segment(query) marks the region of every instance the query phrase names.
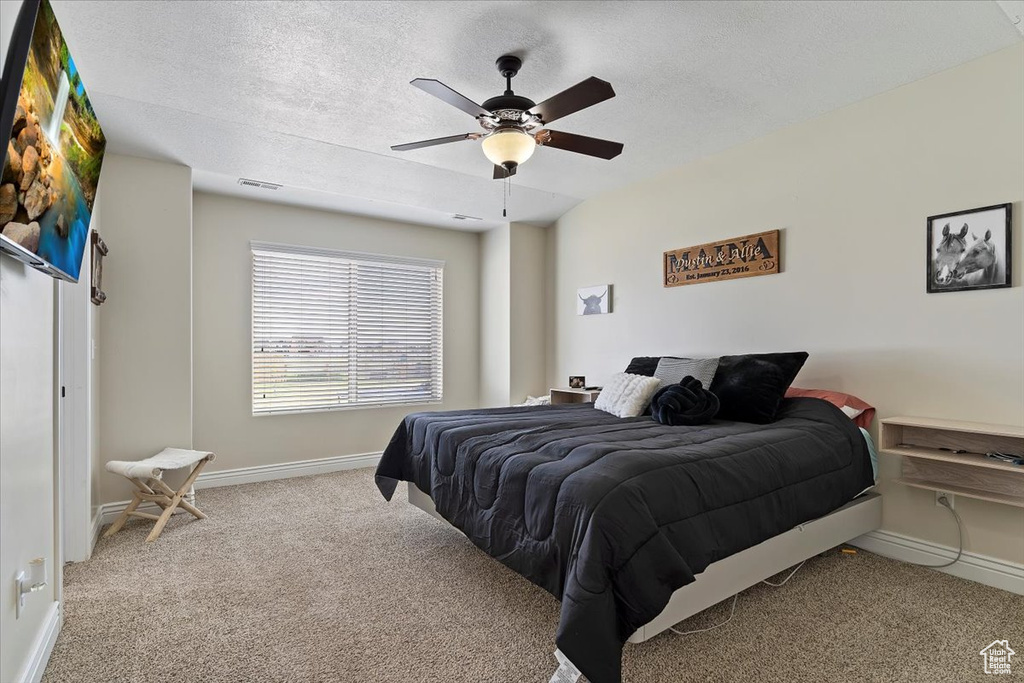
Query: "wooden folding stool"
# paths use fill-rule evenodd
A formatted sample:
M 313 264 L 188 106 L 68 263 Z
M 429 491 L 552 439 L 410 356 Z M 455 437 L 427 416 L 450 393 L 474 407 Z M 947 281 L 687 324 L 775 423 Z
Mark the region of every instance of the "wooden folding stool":
M 103 537 L 109 537 L 118 532 L 130 517 L 152 519 L 156 522 L 146 540 L 152 542 L 158 538 L 172 514 L 178 511 L 179 506 L 200 520 L 207 516 L 184 498 L 206 464 L 214 459 L 214 453 L 172 448 L 167 448 L 158 454 L 140 461 L 109 461 L 105 466 L 108 471 L 124 476 L 131 481 L 136 488 L 131 502 L 105 533 Z M 184 468 L 194 466 L 190 474 L 176 492 L 161 479 L 163 471 Z M 140 504 L 145 501 L 152 502 L 164 509 L 160 515 L 136 511 Z

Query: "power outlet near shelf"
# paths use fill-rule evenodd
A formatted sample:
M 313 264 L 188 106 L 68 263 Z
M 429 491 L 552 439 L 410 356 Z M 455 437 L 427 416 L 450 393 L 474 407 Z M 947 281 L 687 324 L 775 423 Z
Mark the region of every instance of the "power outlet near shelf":
M 935 491 L 935 505 L 937 506 L 946 507 L 942 501 L 944 498 L 948 503 L 948 507 L 951 509 L 955 509 L 955 499 L 954 494 L 941 491 Z

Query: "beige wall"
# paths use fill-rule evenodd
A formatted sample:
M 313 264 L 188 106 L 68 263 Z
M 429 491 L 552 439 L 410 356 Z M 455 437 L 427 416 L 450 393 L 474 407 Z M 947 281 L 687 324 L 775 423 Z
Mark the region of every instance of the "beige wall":
M 481 341 L 480 356 L 480 405 L 487 407 L 508 405 L 510 401 L 511 346 L 509 305 L 511 294 L 511 226 L 505 225 L 488 231 L 480 235 L 480 323 L 479 336 Z
M 480 240 L 481 268 L 480 286 L 481 296 L 481 337 L 480 399 L 482 407 L 501 406 L 522 403 L 529 394 L 535 396 L 546 394 L 546 328 L 545 305 L 547 298 L 545 272 L 547 247 L 545 229 L 521 223 L 513 223 L 482 233 Z
M 251 269 L 250 240 L 255 240 L 444 260 L 444 403 L 426 409 L 459 409 L 478 405 L 479 340 L 479 235 L 199 193 L 194 202 L 194 351 L 195 447 L 218 453 L 210 471 L 231 469 L 383 450 L 401 419 L 411 410 L 407 407 L 347 410 L 306 414 L 252 416 L 251 408 Z
M 100 320 L 99 375 L 101 461 L 144 458 L 170 446 L 190 449 L 192 441 L 191 398 L 191 203 L 192 199 L 191 170 L 183 166 L 107 153 L 105 157 L 99 196 L 102 203 L 103 225 L 101 233 L 110 251 L 104 262 L 103 287 L 107 295 Z M 103 472 L 101 476 L 101 502 L 121 501 L 130 497 L 131 487 L 123 478 Z
M 54 475 L 55 453 L 54 434 L 55 280 L 5 255 L 0 255 L 0 576 L 4 580 L 0 594 L 0 681 L 18 681 L 35 642 L 42 632 L 47 614 L 57 597 L 54 570 L 57 564 Z M 16 618 L 16 600 L 13 580 L 18 571 L 27 571 L 29 562 L 39 556 L 48 560 L 48 587 L 44 592 L 26 596 L 26 609 Z
M 545 305 L 549 295 L 546 289 L 546 229 L 530 225 L 513 223 L 511 227 L 510 252 L 510 285 L 509 290 L 510 401 L 515 404 L 524 401 L 528 395 L 537 396 L 546 394 L 549 388 L 546 382 L 546 328 Z
M 1024 170 L 1024 45 L 1020 45 L 762 138 L 641 183 L 582 203 L 559 221 L 551 238 L 556 303 L 552 319 L 553 383 L 570 374 L 586 374 L 595 383 L 624 368 L 631 356 L 646 354 L 720 355 L 728 353 L 803 349 L 811 356 L 796 385 L 846 390 L 878 406 L 880 417 L 907 414 L 1015 424 L 1024 423 L 1024 290 L 1021 286 Z M 1013 201 L 1014 288 L 932 295 L 925 293 L 925 220 L 928 215 Z M 666 289 L 661 286 L 661 253 L 666 250 L 776 228 L 783 229 L 783 274 Z M 955 546 L 956 529 L 929 493 L 892 484 L 899 462 L 883 458 L 884 529 Z M 966 524 L 966 547 L 971 551 L 1024 563 L 1024 509 L 959 498 L 955 503 Z M 615 284 L 613 315 L 576 317 L 575 288 L 602 282 Z

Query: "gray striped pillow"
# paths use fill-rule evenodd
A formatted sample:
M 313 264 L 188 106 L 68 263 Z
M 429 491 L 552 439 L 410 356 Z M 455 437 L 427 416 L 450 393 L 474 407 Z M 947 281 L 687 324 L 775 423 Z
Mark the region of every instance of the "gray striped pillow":
M 709 388 L 717 370 L 719 363 L 719 358 L 694 359 L 662 357 L 660 360 L 654 373 L 654 377 L 662 381 L 662 385 L 677 384 L 686 376 L 692 376 L 701 382 L 705 389 Z

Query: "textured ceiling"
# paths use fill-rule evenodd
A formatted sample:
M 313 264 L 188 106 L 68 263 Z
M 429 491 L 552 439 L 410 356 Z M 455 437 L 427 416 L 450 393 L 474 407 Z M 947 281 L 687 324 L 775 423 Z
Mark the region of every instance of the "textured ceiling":
M 558 121 L 552 128 L 625 142 L 625 153 L 610 162 L 541 148 L 513 180 L 508 219 L 548 223 L 585 197 L 626 184 L 1011 45 L 1022 37 L 996 2 L 146 2 L 52 1 L 113 151 L 180 162 L 194 168 L 197 188 L 456 227 L 484 228 L 501 222 L 502 188 L 475 141 L 403 153 L 389 151 L 393 144 L 478 130 L 473 118 L 408 85 L 413 77 L 437 78 L 479 103 L 504 89 L 493 60 L 507 51 L 523 56 L 525 65 L 513 88 L 537 102 L 587 77 L 596 76 L 612 82 L 618 97 Z M 237 187 L 239 175 L 286 185 L 274 193 Z M 454 212 L 484 218 L 470 224 L 450 220 Z

